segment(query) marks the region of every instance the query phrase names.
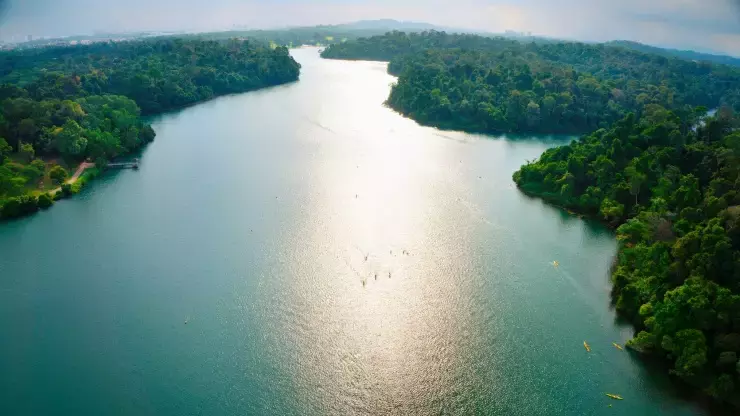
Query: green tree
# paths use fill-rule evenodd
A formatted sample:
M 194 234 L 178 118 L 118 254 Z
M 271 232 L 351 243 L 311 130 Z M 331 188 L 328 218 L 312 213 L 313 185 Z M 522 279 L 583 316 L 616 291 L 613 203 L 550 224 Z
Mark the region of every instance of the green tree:
M 7 142 L 4 138 L 0 137 L 0 164 L 2 164 L 4 158 L 8 156 L 9 156 L 12 151 L 12 148 Z
M 29 143 L 22 143 L 19 148 L 19 154 L 22 159 L 27 162 L 31 162 L 34 159 L 35 153 L 34 147 Z
M 38 198 L 38 207 L 41 209 L 46 209 L 52 206 L 53 204 L 53 198 L 47 193 L 43 193 L 45 194 L 41 194 Z
M 61 166 L 55 164 L 49 171 L 49 176 L 55 184 L 62 184 L 69 176 L 67 171 Z
M 638 199 L 641 189 L 647 178 L 645 174 L 639 171 L 637 167 L 633 163 L 625 168 L 625 173 L 629 180 L 630 188 L 630 192 L 635 198 L 635 205 L 639 204 Z
M 688 329 L 677 332 L 675 338 L 675 342 L 672 351 L 677 356 L 675 367 L 672 371 L 677 375 L 683 378 L 690 378 L 696 376 L 707 362 L 706 356 L 707 352 L 706 341 L 704 335 L 701 331 L 694 329 Z
M 0 210 L 0 217 L 5 218 L 15 218 L 32 213 L 38 210 L 37 198 L 29 195 L 21 195 L 23 196 L 14 197 L 7 200 Z

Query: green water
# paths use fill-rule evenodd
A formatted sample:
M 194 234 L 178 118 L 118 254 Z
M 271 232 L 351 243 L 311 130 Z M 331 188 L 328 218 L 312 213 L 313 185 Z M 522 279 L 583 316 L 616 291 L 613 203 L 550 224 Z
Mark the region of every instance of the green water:
M 609 303 L 608 269 L 616 247 L 611 233 L 523 195 L 512 185 L 511 174 L 519 165 L 564 140 L 509 140 L 426 129 L 382 106 L 392 80 L 381 63 L 322 61 L 314 48 L 293 51 L 303 67 L 300 83 L 220 99 L 155 119 L 156 141 L 143 153 L 141 170 L 111 172 L 77 196 L 41 214 L 0 226 L 0 415 L 152 415 L 347 414 L 638 415 L 696 415 L 704 412 L 681 398 L 660 371 L 650 371 L 630 353 L 613 348 L 612 342 L 625 343 L 631 328 L 618 325 Z M 623 402 L 607 399 L 606 392 L 623 395 Z

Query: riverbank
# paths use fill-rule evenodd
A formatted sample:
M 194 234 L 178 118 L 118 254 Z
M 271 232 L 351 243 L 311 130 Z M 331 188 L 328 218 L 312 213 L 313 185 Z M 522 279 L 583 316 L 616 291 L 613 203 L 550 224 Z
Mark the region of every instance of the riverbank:
M 57 187 L 49 190 L 33 190 L 21 196 L 7 199 L 3 204 L 0 204 L 0 221 L 13 219 L 33 214 L 40 210 L 48 209 L 57 201 L 71 196 L 79 192 L 82 188 L 86 184 L 97 176 L 99 172 L 94 163 L 86 162 L 82 162 L 77 168 L 72 176 L 64 181 L 64 183 Z
M 617 248 L 613 233 L 522 195 L 511 183 L 511 173 L 555 144 L 551 141 L 491 139 L 425 128 L 382 106 L 392 80 L 381 63 L 321 61 L 312 49 L 290 51 L 302 65 L 301 82 L 255 94 L 229 96 L 152 121 L 158 141 L 147 148 L 139 174 L 102 175 L 89 190 L 46 213 L 0 227 L 0 268 L 4 277 L 0 300 L 0 328 L 7 341 L 0 343 L 0 414 L 68 414 L 150 413 L 172 416 L 197 408 L 204 414 L 482 414 L 523 416 L 568 415 L 637 415 L 706 416 L 710 414 L 675 389 L 663 372 L 650 370 L 632 354 L 613 348 L 631 337 L 633 329 L 617 320 L 611 306 L 607 271 Z M 625 400 L 613 402 L 605 393 L 619 394 Z
M 141 115 L 161 114 L 225 95 L 253 91 L 298 80 L 301 66 L 291 58 L 287 49 L 243 40 L 217 41 L 163 38 L 111 44 L 105 43 L 72 47 L 0 52 L 2 64 L 0 82 L 11 86 L 0 91 L 4 122 L 0 129 L 0 217 L 8 219 L 36 212 L 39 200 L 42 208 L 48 208 L 55 197 L 77 191 L 89 173 L 75 179 L 73 183 L 50 189 L 50 185 L 64 182 L 67 173 L 63 166 L 51 165 L 47 160 L 71 161 L 92 160 L 99 166 L 114 158 L 133 153 L 154 139 L 155 133 Z M 153 70 L 141 73 L 140 69 L 154 66 Z
M 740 178 L 740 154 L 734 144 L 736 127 L 740 122 L 726 111 L 701 123 L 689 116 L 682 118 L 664 110 L 641 118 L 628 116 L 610 128 L 598 131 L 568 145 L 546 151 L 539 158 L 524 165 L 512 176 L 518 187 L 527 193 L 599 219 L 616 228 L 619 246 L 611 277 L 617 311 L 632 323 L 637 333 L 627 346 L 671 363 L 670 374 L 719 401 L 738 405 L 737 395 L 740 391 L 738 354 L 740 350 L 740 267 L 736 260 L 740 257 L 740 198 L 732 186 L 720 187 L 722 183 L 733 184 Z M 704 161 L 712 159 L 717 163 L 707 166 Z

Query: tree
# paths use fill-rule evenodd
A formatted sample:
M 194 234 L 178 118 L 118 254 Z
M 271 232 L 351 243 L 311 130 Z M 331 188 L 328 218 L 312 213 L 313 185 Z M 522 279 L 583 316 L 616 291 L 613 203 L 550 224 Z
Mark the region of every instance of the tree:
M 46 209 L 52 206 L 53 204 L 53 198 L 47 193 L 43 193 L 45 194 L 41 194 L 38 198 L 38 207 L 42 209 Z
M 675 338 L 675 342 L 672 351 L 677 357 L 673 373 L 683 378 L 691 378 L 697 375 L 707 361 L 706 355 L 707 351 L 706 342 L 704 335 L 701 331 L 694 329 L 688 329 L 677 332 Z
M 23 196 L 14 197 L 7 200 L 0 210 L 0 217 L 5 218 L 15 218 L 32 213 L 38 210 L 37 198 L 29 195 L 21 195 Z
M 58 165 L 54 165 L 49 171 L 49 176 L 55 184 L 60 184 L 64 182 L 69 176 L 67 171 L 63 167 Z
M 29 143 L 22 143 L 19 148 L 19 154 L 24 161 L 29 162 L 33 160 L 35 155 L 35 151 L 33 146 Z
M 640 331 L 636 337 L 628 341 L 627 346 L 636 350 L 640 352 L 648 352 L 653 350 L 656 346 L 656 340 L 654 335 L 649 332 L 645 331 Z
M 635 205 L 639 204 L 638 199 L 641 188 L 647 178 L 645 174 L 639 171 L 635 165 L 635 161 L 633 160 L 632 164 L 625 168 L 625 173 L 629 180 L 630 188 L 630 192 L 635 198 Z
M 65 197 L 69 196 L 73 194 L 73 190 L 71 185 L 66 183 L 65 183 L 61 185 L 59 194 L 63 197 Z
M 87 139 L 83 136 L 84 132 L 80 125 L 73 120 L 68 120 L 63 126 L 61 130 L 56 133 L 54 143 L 55 148 L 61 153 L 66 156 L 78 156 L 82 155 L 86 148 L 87 144 Z
M 23 177 L 17 176 L 6 166 L 0 165 L 0 196 L 13 196 L 17 195 L 21 193 L 25 184 L 27 180 Z
M 628 244 L 635 244 L 649 239 L 652 233 L 652 229 L 643 221 L 637 218 L 632 218 L 617 229 L 617 237 L 619 241 Z
M 2 164 L 4 158 L 8 156 L 9 156 L 12 151 L 12 148 L 7 142 L 4 138 L 0 137 L 0 164 Z
M 731 397 L 735 389 L 735 385 L 732 378 L 729 374 L 722 374 L 713 382 L 708 391 L 713 397 L 722 399 Z

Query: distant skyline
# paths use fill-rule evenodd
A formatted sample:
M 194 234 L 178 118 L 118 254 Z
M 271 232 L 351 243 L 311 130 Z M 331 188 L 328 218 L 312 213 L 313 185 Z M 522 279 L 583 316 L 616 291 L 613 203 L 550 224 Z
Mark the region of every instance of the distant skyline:
M 534 35 L 588 41 L 631 40 L 666 47 L 704 51 L 740 56 L 740 0 L 561 0 L 557 1 L 539 0 L 291 0 L 258 1 L 254 0 L 0 0 L 0 39 L 5 41 L 26 39 L 29 34 L 36 38 L 91 34 L 103 32 L 229 30 L 236 26 L 259 29 L 293 26 L 308 26 L 385 18 L 421 22 L 480 31 L 501 32 L 508 30 L 530 32 Z

